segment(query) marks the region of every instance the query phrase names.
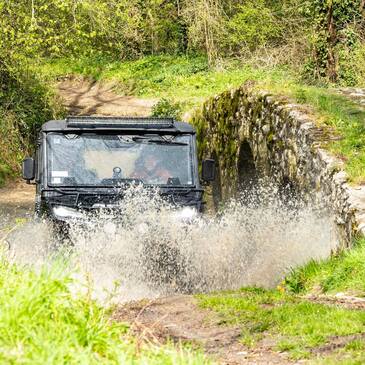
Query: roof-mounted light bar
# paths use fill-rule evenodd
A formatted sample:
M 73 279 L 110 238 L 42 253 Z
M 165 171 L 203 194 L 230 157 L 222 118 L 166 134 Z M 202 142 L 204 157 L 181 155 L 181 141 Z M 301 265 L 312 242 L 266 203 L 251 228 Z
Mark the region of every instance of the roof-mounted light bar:
M 172 118 L 130 117 L 101 117 L 79 116 L 66 117 L 66 122 L 68 127 L 85 128 L 124 128 L 147 129 L 157 129 L 174 128 L 174 119 Z

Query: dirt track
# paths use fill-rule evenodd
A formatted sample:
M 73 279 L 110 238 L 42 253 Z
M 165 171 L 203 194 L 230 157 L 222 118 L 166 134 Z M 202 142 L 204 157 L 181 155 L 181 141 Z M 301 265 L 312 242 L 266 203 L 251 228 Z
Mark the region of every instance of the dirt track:
M 60 95 L 64 101 L 64 103 L 70 115 L 93 115 L 116 116 L 148 116 L 151 112 L 153 106 L 157 100 L 136 98 L 131 96 L 125 96 L 117 95 L 113 90 L 115 85 L 111 84 L 102 84 L 80 79 L 67 79 L 59 83 L 57 87 Z
M 134 334 L 145 340 L 159 344 L 171 339 L 174 343 L 184 342 L 192 344 L 199 348 L 203 348 L 206 354 L 217 360 L 222 364 L 294 364 L 286 358 L 285 354 L 273 351 L 269 342 L 263 343 L 251 351 L 240 344 L 241 328 L 233 326 L 220 326 L 220 318 L 212 312 L 198 308 L 196 299 L 191 296 L 173 296 L 149 301 L 147 300 L 129 303 L 117 309 L 114 315 L 114 319 L 130 323 Z

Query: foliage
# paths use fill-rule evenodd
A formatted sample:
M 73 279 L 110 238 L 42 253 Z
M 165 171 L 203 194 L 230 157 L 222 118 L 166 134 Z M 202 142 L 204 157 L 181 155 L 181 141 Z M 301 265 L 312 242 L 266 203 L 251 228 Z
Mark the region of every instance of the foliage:
M 338 52 L 338 83 L 343 86 L 358 86 L 363 84 L 365 79 L 365 47 L 359 39 L 358 34 L 354 33 L 349 29 L 346 36 L 354 38 L 353 41 L 343 45 Z
M 180 120 L 182 116 L 181 117 L 182 108 L 181 104 L 166 98 L 161 98 L 154 106 L 152 110 L 152 116 L 155 117 L 170 117 L 175 119 L 176 120 Z
M 17 2 L 0 0 L 0 26 L 3 34 L 2 42 L 7 48 L 12 47 L 16 49 L 21 49 L 23 53 L 29 56 L 37 55 L 52 56 L 75 54 L 88 54 L 101 51 L 108 53 L 117 53 L 126 47 L 132 48 L 133 44 L 139 40 L 134 35 L 138 27 L 139 16 L 132 4 L 128 5 L 128 1 L 96 1 L 84 0 L 80 1 L 70 0 L 57 0 L 53 1 L 41 0 L 36 2 L 22 1 Z M 113 17 L 108 16 L 113 13 Z
M 1 258 L 0 263 L 0 362 L 5 364 L 152 364 L 196 364 L 209 363 L 200 353 L 167 345 L 161 347 L 144 345 L 129 335 L 127 325 L 110 320 L 110 312 L 92 300 L 90 290 L 83 295 L 76 290 L 82 285 L 74 281 L 71 274 L 64 266 L 59 263 L 50 268 L 43 268 L 38 274 L 31 269 L 18 267 Z
M 249 78 L 257 80 L 276 78 L 268 75 L 272 70 L 255 69 L 260 65 L 293 65 L 301 68 L 303 57 L 309 58 L 305 68 L 306 81 L 326 84 L 329 79 L 343 85 L 362 85 L 365 78 L 365 54 L 362 0 L 305 0 L 258 0 L 196 0 L 58 0 L 18 1 L 0 0 L 0 107 L 3 118 L 1 133 L 13 147 L 0 156 L 0 179 L 19 170 L 19 161 L 32 144 L 39 125 L 46 120 L 61 114 L 52 101 L 53 97 L 37 74 L 38 67 L 29 68 L 29 61 L 36 65 L 45 59 L 52 74 L 64 75 L 61 70 L 99 79 L 118 79 L 118 92 L 144 96 L 173 99 L 181 103 L 184 112 L 204 99 L 227 88 L 238 86 Z M 246 62 L 230 62 L 227 57 L 244 57 Z M 312 54 L 308 50 L 308 42 L 312 43 Z M 343 154 L 347 158 L 348 148 Z
M 145 57 L 135 61 L 118 62 L 104 58 L 82 58 L 78 60 L 59 60 L 43 64 L 40 71 L 49 79 L 53 79 L 63 75 L 71 74 L 82 75 L 87 77 L 91 76 L 101 81 L 112 81 L 117 84 L 117 92 L 149 98 L 166 98 L 180 104 L 182 114 L 189 112 L 192 108 L 197 107 L 207 98 L 249 82 L 259 89 L 268 90 L 273 93 L 291 98 L 300 103 L 307 104 L 312 107 L 314 116 L 328 135 L 336 135 L 336 140 L 329 140 L 322 146 L 330 150 L 345 162 L 345 168 L 351 181 L 355 183 L 363 183 L 365 179 L 365 153 L 364 124 L 365 112 L 344 97 L 326 88 L 304 85 L 291 69 L 280 67 L 271 68 L 265 67 L 261 68 L 254 65 L 237 61 L 227 61 L 218 68 L 209 68 L 206 57 L 188 57 L 184 56 L 176 57 L 164 55 L 164 56 Z
M 240 53 L 239 49 L 243 47 L 252 51 L 258 47 L 266 44 L 271 40 L 278 38 L 281 30 L 270 8 L 266 7 L 264 0 L 257 1 L 247 1 L 243 4 L 238 5 L 235 13 L 231 19 L 227 23 L 229 31 L 227 39 L 228 45 L 234 48 L 236 52 Z
M 38 129 L 42 123 L 55 117 L 62 114 L 62 110 L 54 101 L 54 95 L 50 90 L 29 67 L 27 62 L 21 55 L 11 54 L 3 52 L 0 57 L 0 137 L 2 141 L 0 148 L 0 185 L 4 182 L 6 177 L 14 175 L 18 172 L 20 162 L 26 153 L 32 153 L 32 146 L 34 145 Z
M 303 14 L 311 20 L 311 33 L 312 55 L 306 66 L 306 72 L 308 76 L 314 79 L 326 78 L 331 82 L 337 82 L 339 79 L 339 73 L 342 73 L 342 79 L 345 74 L 341 69 L 347 66 L 340 62 L 340 57 L 344 50 L 354 48 L 354 44 L 360 40 L 364 25 L 363 12 L 364 3 L 363 0 L 331 0 L 327 1 L 319 0 L 307 0 L 302 3 L 301 10 Z M 352 81 L 350 77 L 349 84 Z
M 231 0 L 147 0 L 142 2 L 137 0 L 55 0 L 50 2 L 46 0 L 13 2 L 8 0 L 0 0 L 0 27 L 3 36 L 0 42 L 8 48 L 22 49 L 26 55 L 42 55 L 47 57 L 72 56 L 96 54 L 110 55 L 116 58 L 136 58 L 140 56 L 161 53 L 173 54 L 191 52 L 204 52 L 207 56 L 210 64 L 224 55 L 231 54 L 239 48 L 248 46 L 252 50 L 277 38 L 282 21 L 273 14 L 279 13 L 281 18 L 288 15 L 288 8 L 292 16 L 298 13 L 292 10 L 297 0 L 284 0 L 279 8 L 276 2 L 261 0 L 259 2 L 250 0 L 243 1 Z M 299 27 L 286 22 L 286 28 L 294 31 Z
M 302 60 L 302 52 L 295 52 L 298 48 L 308 51 L 307 42 L 312 43 L 312 55 L 307 54 L 306 73 L 307 80 L 324 78 L 354 85 L 357 70 L 361 69 L 362 53 L 357 51 L 357 57 L 351 57 L 351 52 L 355 49 L 363 49 L 364 24 L 362 15 L 364 0 L 332 0 L 328 1 L 316 0 L 281 0 L 280 2 L 271 0 L 226 0 L 121 0 L 60 0 L 18 1 L 0 0 L 0 27 L 2 34 L 0 41 L 0 48 L 19 50 L 24 54 L 31 57 L 73 57 L 99 55 L 112 57 L 116 60 L 125 59 L 135 59 L 144 55 L 202 53 L 206 56 L 210 66 L 216 65 L 220 59 L 230 56 L 243 56 L 248 57 L 257 51 L 269 58 L 277 58 L 274 48 L 283 47 L 281 53 L 288 53 L 288 48 L 294 48 L 289 54 L 298 59 L 298 65 Z M 345 65 L 351 63 L 353 71 L 347 73 Z

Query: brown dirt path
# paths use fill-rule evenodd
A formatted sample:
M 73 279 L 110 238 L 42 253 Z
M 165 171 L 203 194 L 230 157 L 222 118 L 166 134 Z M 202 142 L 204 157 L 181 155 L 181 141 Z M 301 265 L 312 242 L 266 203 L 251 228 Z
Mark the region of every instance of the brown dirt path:
M 151 114 L 152 107 L 158 101 L 154 99 L 144 99 L 128 96 L 117 95 L 114 90 L 114 85 L 111 83 L 102 83 L 81 79 L 66 79 L 58 83 L 57 87 L 59 95 L 63 99 L 65 107 L 71 115 L 92 115 L 115 116 L 147 116 Z
M 147 300 L 128 303 L 118 308 L 114 314 L 112 319 L 129 323 L 134 334 L 144 340 L 156 343 L 163 343 L 168 340 L 176 342 L 189 343 L 203 349 L 205 353 L 222 364 L 274 365 L 283 364 L 296 364 L 287 359 L 284 353 L 275 352 L 270 347 L 270 343 L 258 345 L 255 349 L 248 349 L 240 342 L 241 328 L 233 326 L 221 326 L 219 317 L 213 312 L 199 308 L 196 300 L 193 296 L 181 295 L 151 300 Z
M 365 298 L 361 297 L 358 297 L 347 295 L 344 293 L 339 293 L 333 296 L 329 295 L 320 295 L 310 294 L 303 297 L 303 298 L 312 302 L 348 309 L 353 310 L 365 310 Z
M 336 90 L 336 92 L 344 96 L 350 100 L 357 104 L 362 108 L 365 108 L 365 89 L 363 88 L 355 88 L 348 87 L 344 88 L 340 88 Z

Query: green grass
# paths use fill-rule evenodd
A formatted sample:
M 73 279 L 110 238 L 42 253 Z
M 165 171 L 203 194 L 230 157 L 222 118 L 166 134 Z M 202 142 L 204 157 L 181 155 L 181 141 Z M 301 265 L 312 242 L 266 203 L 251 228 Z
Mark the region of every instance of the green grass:
M 311 350 L 326 343 L 333 336 L 344 336 L 363 332 L 365 327 L 365 311 L 354 311 L 313 303 L 287 293 L 283 293 L 276 290 L 269 290 L 249 288 L 238 291 L 199 296 L 200 305 L 204 308 L 212 309 L 220 315 L 222 324 L 232 324 L 242 326 L 242 342 L 248 346 L 254 347 L 263 337 L 269 338 L 274 341 L 273 349 L 280 351 L 288 351 L 291 357 L 296 359 L 313 357 Z
M 361 296 L 365 296 L 365 238 L 357 240 L 352 249 L 343 251 L 337 255 L 335 255 L 328 259 L 319 262 L 311 261 L 305 266 L 294 271 L 286 280 L 286 285 L 287 289 L 295 293 L 305 293 L 313 290 L 331 294 L 339 292 L 346 292 L 350 294 Z
M 357 183 L 365 183 L 365 109 L 361 109 L 355 104 L 342 96 L 336 94 L 332 91 L 327 89 L 311 87 L 300 86 L 293 89 L 292 96 L 299 102 L 308 104 L 314 108 L 319 125 L 326 127 L 334 132 L 337 136 L 341 137 L 339 140 L 330 142 L 325 146 L 327 148 L 345 162 L 345 168 L 351 180 Z
M 249 80 L 254 80 L 256 89 L 264 89 L 275 94 L 287 97 L 299 103 L 308 104 L 313 108 L 314 114 L 320 125 L 342 138 L 328 143 L 324 146 L 343 160 L 351 182 L 358 183 L 365 183 L 365 112 L 342 96 L 336 95 L 329 88 L 305 85 L 294 72 L 285 67 L 277 68 L 265 68 L 255 67 L 236 60 L 225 60 L 219 67 L 209 68 L 206 58 L 202 56 L 173 56 L 164 55 L 145 57 L 135 61 L 127 61 L 121 62 L 101 57 L 73 59 L 60 59 L 46 62 L 36 68 L 46 79 L 53 80 L 66 75 L 80 75 L 105 82 L 113 82 L 118 93 L 129 95 L 133 95 L 146 98 L 164 98 L 180 104 L 184 113 L 202 104 L 204 100 L 225 90 L 237 87 Z
M 70 290 L 70 285 L 74 283 L 63 267 L 49 269 L 45 268 L 38 273 L 28 268 L 21 268 L 8 264 L 4 259 L 0 259 L 0 364 L 141 364 L 198 364 L 207 363 L 202 354 L 185 348 L 169 345 L 162 346 L 144 345 L 129 335 L 127 326 L 110 320 L 110 312 L 93 301 L 88 294 L 76 294 Z
M 312 302 L 304 298 L 302 294 L 311 293 L 335 294 L 333 293 L 344 292 L 348 294 L 365 296 L 365 239 L 359 239 L 352 249 L 344 251 L 337 255 L 319 262 L 312 261 L 303 267 L 295 270 L 276 290 L 267 290 L 256 288 L 245 288 L 237 291 L 198 296 L 201 307 L 215 310 L 220 316 L 222 324 L 234 324 L 242 327 L 242 341 L 245 345 L 253 347 L 263 338 L 268 338 L 274 341 L 274 349 L 289 352 L 290 356 L 297 359 L 304 358 L 309 358 L 319 364 L 363 364 L 365 359 L 365 344 L 364 339 L 356 339 L 348 343 L 344 347 L 329 354 L 324 358 L 313 353 L 314 349 L 331 341 L 331 336 L 343 336 L 364 333 L 365 329 L 365 311 L 353 310 Z

